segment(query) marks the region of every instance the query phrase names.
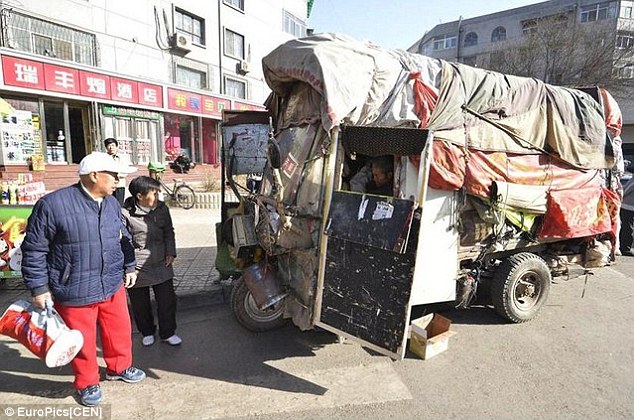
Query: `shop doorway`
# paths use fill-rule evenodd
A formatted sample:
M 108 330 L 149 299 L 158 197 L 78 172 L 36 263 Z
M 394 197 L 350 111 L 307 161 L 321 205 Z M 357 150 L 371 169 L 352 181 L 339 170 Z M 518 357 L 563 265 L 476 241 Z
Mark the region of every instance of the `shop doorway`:
M 77 164 L 87 155 L 86 144 L 86 139 L 87 137 L 86 130 L 88 126 L 87 122 L 88 118 L 87 109 L 73 106 L 69 106 L 69 121 L 70 141 L 72 153 L 72 162 Z
M 58 102 L 51 102 L 45 101 L 44 106 L 46 137 L 46 150 L 47 162 L 52 163 L 73 163 L 78 164 L 86 155 L 89 150 L 85 141 L 89 138 L 88 133 L 89 127 L 88 120 L 88 108 L 81 105 Z

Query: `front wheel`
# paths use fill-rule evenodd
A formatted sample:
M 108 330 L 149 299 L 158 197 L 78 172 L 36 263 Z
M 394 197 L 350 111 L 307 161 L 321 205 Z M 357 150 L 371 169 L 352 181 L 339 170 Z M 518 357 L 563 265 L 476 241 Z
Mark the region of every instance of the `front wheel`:
M 241 277 L 234 281 L 230 301 L 232 310 L 238 322 L 247 329 L 254 332 L 262 332 L 276 329 L 286 324 L 287 320 L 283 318 L 283 300 L 278 302 L 265 310 L 260 310 L 243 279 Z
M 491 286 L 491 298 L 496 311 L 503 317 L 515 323 L 522 323 L 534 319 L 547 299 L 551 283 L 551 273 L 545 261 L 537 255 L 530 253 L 518 253 L 503 261 L 494 274 Z
M 179 206 L 185 209 L 191 209 L 196 203 L 196 197 L 195 193 L 193 189 L 187 185 L 181 185 L 176 188 L 174 194 L 175 198 Z

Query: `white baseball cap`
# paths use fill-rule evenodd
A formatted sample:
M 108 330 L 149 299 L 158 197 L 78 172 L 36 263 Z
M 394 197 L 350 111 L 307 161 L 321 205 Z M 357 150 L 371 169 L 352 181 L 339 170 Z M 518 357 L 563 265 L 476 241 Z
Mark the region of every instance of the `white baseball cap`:
M 92 153 L 84 157 L 79 164 L 78 175 L 86 175 L 92 172 L 103 172 L 101 171 L 125 174 L 136 172 L 138 168 L 121 165 L 112 158 L 109 154 L 101 152 L 92 152 Z

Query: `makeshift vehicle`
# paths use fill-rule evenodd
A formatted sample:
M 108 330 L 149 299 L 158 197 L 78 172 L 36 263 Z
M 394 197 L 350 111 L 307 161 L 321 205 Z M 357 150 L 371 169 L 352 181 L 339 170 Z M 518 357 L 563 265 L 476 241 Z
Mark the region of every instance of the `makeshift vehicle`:
M 264 75 L 273 92 L 267 103 L 268 113 L 226 111 L 223 118 L 223 188 L 222 223 L 217 226 L 218 250 L 217 268 L 224 277 L 234 277 L 231 305 L 238 322 L 252 331 L 263 331 L 281 326 L 288 318 L 302 330 L 318 326 L 344 337 L 360 340 L 364 345 L 395 358 L 404 357 L 411 307 L 417 305 L 449 301 L 458 307 L 469 307 L 480 288 L 487 287 L 497 313 L 516 324 L 534 319 L 548 298 L 552 277 L 566 272 L 569 262 L 595 268 L 611 262 L 619 198 L 611 189 L 604 172 L 614 165 L 602 99 L 603 91 L 596 89 L 596 97 L 575 90 L 550 86 L 533 79 L 500 74 L 399 51 L 388 51 L 339 35 L 323 34 L 284 43 L 263 59 Z M 389 196 L 349 191 L 350 178 L 375 156 L 389 156 L 393 162 L 393 194 Z M 255 194 L 244 187 L 249 173 L 264 173 L 260 188 Z

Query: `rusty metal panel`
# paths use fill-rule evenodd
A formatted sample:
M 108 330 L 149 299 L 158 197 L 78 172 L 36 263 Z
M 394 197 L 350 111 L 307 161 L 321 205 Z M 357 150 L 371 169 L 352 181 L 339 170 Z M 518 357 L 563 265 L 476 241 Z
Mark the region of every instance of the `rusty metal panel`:
M 407 245 L 415 207 L 415 203 L 409 200 L 343 191 L 334 191 L 332 199 L 326 228 L 326 232 L 328 236 L 394 252 L 403 253 Z
M 387 350 L 390 356 L 402 359 L 405 349 L 405 335 L 410 309 L 409 305 L 413 278 L 415 256 L 410 247 L 405 254 L 386 251 L 382 249 L 330 237 L 328 244 L 320 323 L 326 325 L 371 344 L 378 348 Z

